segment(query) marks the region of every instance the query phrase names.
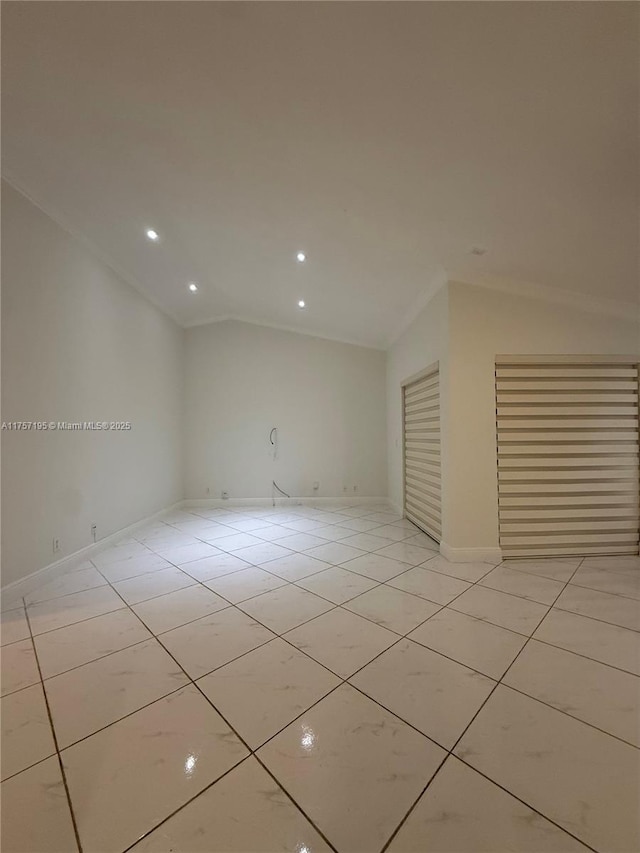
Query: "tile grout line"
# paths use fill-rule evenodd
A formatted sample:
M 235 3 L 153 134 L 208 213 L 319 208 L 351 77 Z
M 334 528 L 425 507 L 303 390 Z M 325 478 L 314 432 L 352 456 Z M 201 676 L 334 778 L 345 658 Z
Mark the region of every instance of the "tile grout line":
M 537 630 L 553 607 L 557 599 L 564 590 L 570 581 L 566 581 L 554 602 L 549 607 L 546 614 L 542 618 L 534 630 L 525 642 L 520 650 L 514 658 L 501 677 L 497 680 L 492 689 L 473 715 L 471 719 L 448 751 L 448 755 L 453 755 L 458 758 L 454 751 L 464 736 L 495 692 L 509 670 L 526 647 L 533 634 Z M 414 802 L 383 848 L 381 853 L 384 853 L 393 839 L 398 833 L 417 805 L 437 774 L 433 775 L 422 792 Z M 582 559 L 574 571 L 573 575 L 582 563 Z
M 398 639 L 390 646 L 383 650 L 370 661 L 369 661 L 349 676 L 347 678 L 343 678 L 335 673 L 333 674 L 338 676 L 337 677 L 341 679 L 339 684 L 319 699 L 318 698 L 317 702 L 310 706 L 311 707 L 302 712 L 303 714 L 308 712 L 309 709 L 313 707 L 325 698 L 332 692 L 337 689 L 341 686 L 346 683 L 349 683 L 348 679 L 353 677 L 355 675 L 362 669 L 369 665 L 371 663 L 378 657 L 383 654 L 403 639 L 408 639 L 408 634 L 415 630 L 430 619 L 431 618 L 451 604 L 451 602 L 455 600 L 458 596 L 455 596 L 452 600 L 445 605 L 439 605 L 439 607 L 437 611 L 425 620 L 418 625 L 413 628 L 412 628 L 406 633 L 402 635 L 398 635 Z M 268 644 L 268 643 L 273 641 L 276 637 L 281 639 L 288 643 L 291 647 L 300 653 L 305 654 L 304 650 L 299 649 L 289 641 L 281 634 L 279 634 L 266 626 L 264 626 L 274 634 L 274 637 L 268 640 L 260 646 L 256 647 L 248 652 L 244 653 L 243 654 L 238 656 L 230 661 L 225 662 L 225 664 L 222 664 L 221 667 L 217 667 L 216 669 L 218 669 L 227 665 L 233 662 L 233 660 L 238 660 L 241 656 L 242 658 L 245 654 L 249 654 L 262 646 Z M 496 682 L 496 684 L 491 693 L 485 702 L 478 711 L 474 717 L 460 736 L 456 742 L 452 748 L 452 749 L 456 747 L 455 746 L 464 735 L 466 731 L 473 721 L 488 699 L 492 694 L 497 686 L 504 677 L 519 655 L 520 653 L 514 658 L 514 659 L 501 678 L 499 682 Z M 356 598 L 365 593 L 360 593 L 352 598 L 344 601 L 339 604 L 335 604 L 335 602 L 331 602 L 330 600 L 324 599 L 322 600 L 327 600 L 328 602 L 329 603 L 333 605 L 329 610 L 325 611 L 325 613 L 330 613 L 330 612 L 338 607 L 343 607 L 341 606 L 348 603 L 348 602 L 353 600 L 353 598 Z M 257 748 L 258 749 L 259 749 L 267 743 L 274 737 L 275 737 L 288 726 L 292 724 L 295 720 L 299 718 L 301 715 L 297 715 L 299 716 L 295 718 L 289 722 L 281 729 L 273 735 Z M 214 592 L 216 595 L 220 595 L 220 596 L 223 600 L 228 601 L 224 596 L 222 596 L 214 590 L 210 590 L 210 588 L 205 586 L 205 582 L 199 580 L 194 578 L 196 582 L 196 584 L 203 586 L 207 589 Z M 414 568 L 419 567 L 425 567 L 420 564 L 419 564 L 415 566 L 409 565 L 407 563 L 407 569 L 400 573 L 396 576 L 394 577 L 398 577 Z M 371 697 L 367 697 L 370 701 L 374 701 L 378 706 L 382 708 L 389 713 L 390 713 L 397 717 L 397 715 L 392 712 L 376 700 L 372 700 Z M 545 618 L 546 618 L 548 614 L 554 606 L 556 601 L 557 601 L 557 596 L 556 599 L 552 605 L 549 608 L 538 625 L 534 630 L 534 633 Z M 281 578 L 287 585 L 292 585 L 304 590 L 304 587 L 299 586 L 297 582 L 295 581 L 288 581 L 287 579 L 283 579 Z M 201 694 L 204 695 L 197 684 L 196 683 L 194 679 L 192 679 L 185 671 L 185 674 L 189 680 L 190 683 L 194 684 Z M 142 619 L 133 610 L 133 606 L 128 604 L 127 602 L 124 602 L 124 606 L 131 610 L 138 619 Z M 319 572 L 326 571 L 331 567 L 335 567 L 344 568 L 344 565 L 338 564 L 333 564 L 324 569 L 319 570 Z M 374 587 L 372 587 L 370 591 L 379 587 L 387 584 L 387 581 L 378 581 Z M 365 617 L 360 614 L 354 614 L 361 617 L 367 619 L 373 624 L 380 626 L 380 624 L 371 619 L 368 619 L 368 617 Z M 267 571 L 269 571 L 268 569 L 264 569 L 264 566 L 263 566 L 259 564 L 249 564 L 247 567 L 248 569 L 249 565 L 254 566 L 260 569 Z M 472 586 L 477 584 L 483 578 L 479 578 L 478 580 L 474 582 L 470 582 L 466 581 L 465 582 L 470 584 L 468 588 Z M 234 602 L 229 602 L 230 607 L 235 607 L 239 610 L 244 613 L 238 605 L 233 603 Z M 215 709 L 217 713 L 220 713 L 213 703 L 205 695 L 205 697 L 209 703 Z M 563 583 L 563 587 L 558 596 L 565 590 L 569 582 L 570 581 L 567 581 Z M 306 624 L 311 621 L 312 621 L 317 618 L 319 618 L 319 616 L 315 616 L 317 617 L 312 617 L 308 620 L 300 624 Z M 308 657 L 316 663 L 322 666 L 326 669 L 329 667 L 325 667 L 309 655 L 305 655 Z M 299 808 L 298 804 L 295 801 L 288 793 L 284 788 L 285 792 L 290 798 L 295 805 Z M 417 598 L 419 598 L 422 600 L 430 601 L 427 599 L 422 599 L 421 595 L 416 597 L 414 593 L 407 593 L 404 590 L 405 594 L 413 595 Z M 220 715 L 234 732 L 235 732 L 235 730 L 228 722 L 221 713 Z M 391 841 L 397 832 L 399 828 L 399 826 L 394 833 L 394 835 L 389 840 L 385 846 L 385 849 Z M 442 765 L 440 765 L 440 766 L 436 771 L 431 779 L 428 784 L 430 784 L 433 779 L 437 774 L 439 770 Z M 483 577 L 484 577 L 495 568 L 498 566 L 492 566 L 488 570 Z M 523 645 L 523 649 L 527 644 L 532 637 L 532 635 L 529 635 L 526 640 L 525 644 Z M 356 687 L 354 685 L 350 685 L 351 687 L 366 696 L 367 694 L 365 694 Z M 428 740 L 433 740 L 421 732 L 418 731 L 420 730 L 414 729 L 417 731 L 424 737 L 427 737 Z M 109 581 L 107 581 L 107 585 L 112 587 L 116 593 L 118 592 Z M 266 772 L 268 772 L 270 776 L 275 779 L 275 778 L 271 772 L 265 767 Z M 153 638 L 158 639 L 159 635 L 156 634 L 152 632 L 151 631 Z M 452 660 L 456 663 L 460 664 L 458 665 L 466 666 L 465 664 L 461 664 L 461 662 L 459 661 L 455 661 L 455 659 L 450 659 Z M 255 617 L 254 617 L 249 614 L 246 614 L 252 619 L 257 622 L 260 620 L 256 620 Z M 474 617 L 469 614 L 466 614 L 469 618 L 475 619 L 478 617 Z M 267 593 L 259 593 L 258 596 L 253 596 L 250 598 L 254 598 Z M 298 552 L 293 552 L 296 554 L 304 555 L 304 552 Z M 163 593 L 162 595 L 168 595 L 175 591 L 175 590 L 167 593 Z M 374 554 L 377 552 L 363 552 L 363 555 L 369 553 Z M 250 748 L 250 754 L 254 754 L 256 750 L 251 750 Z M 525 598 L 522 596 L 513 596 L 511 597 L 518 598 Z M 163 596 L 158 596 L 148 600 L 155 600 L 155 598 L 159 598 Z M 362 577 L 366 577 L 370 580 L 375 580 L 366 576 L 361 575 Z M 435 652 L 433 653 L 442 654 L 436 650 L 431 650 Z M 183 689 L 187 685 L 183 685 L 180 689 L 179 687 L 178 690 Z M 344 608 L 347 612 L 351 613 L 353 612 L 346 609 L 348 608 Z M 463 592 L 458 594 L 461 595 L 468 590 L 464 590 Z M 40 674 L 41 680 L 42 685 L 43 683 L 42 674 L 41 676 Z M 539 700 L 535 700 L 535 697 L 528 697 L 533 699 L 536 701 L 541 701 Z M 276 778 L 276 781 L 280 787 L 282 787 L 278 781 Z M 33 643 L 33 635 L 31 632 L 31 638 Z M 206 674 L 202 676 L 199 676 L 199 678 L 204 678 Z M 183 571 L 184 571 L 184 569 L 180 569 L 180 566 L 175 566 L 178 568 Z M 168 653 L 172 658 L 173 656 L 169 651 Z M 101 575 L 100 568 L 96 567 L 100 573 Z M 177 811 L 178 811 L 185 806 L 181 806 Z M 448 754 L 453 754 L 452 751 L 449 751 Z M 407 724 L 404 720 L 402 722 L 408 725 L 410 725 L 411 724 Z M 216 783 L 214 782 L 219 780 L 215 780 L 211 785 L 215 784 Z M 118 721 L 113 721 L 115 722 L 108 725 L 113 725 L 113 724 Z M 244 744 L 244 741 L 241 737 L 240 739 Z M 204 617 L 197 617 L 200 618 L 206 618 L 206 614 Z M 502 627 L 503 630 L 510 630 L 508 629 L 504 629 L 506 628 Z M 405 815 L 405 820 L 408 816 L 408 812 L 406 816 Z M 319 595 L 316 593 L 311 593 L 314 595 Z M 90 619 L 93 618 L 99 618 L 97 617 L 90 617 Z M 182 668 L 179 663 L 178 665 L 182 670 Z M 300 578 L 299 580 L 304 580 L 304 578 Z M 514 796 L 511 792 L 507 792 L 509 793 L 513 796 Z M 141 602 L 137 602 L 136 604 L 143 603 Z M 222 608 L 222 610 L 227 609 L 229 608 Z M 214 613 L 217 612 L 222 612 L 220 611 L 214 611 Z M 80 620 L 83 621 L 91 621 L 89 620 Z M 191 622 L 189 623 L 182 623 L 185 624 L 191 624 Z M 310 592 L 309 590 L 305 590 L 306 592 Z M 498 590 L 499 592 L 503 592 L 502 590 Z M 143 624 L 144 624 L 144 620 L 141 620 Z M 577 567 L 576 569 L 573 574 L 577 571 Z M 537 575 L 529 575 L 532 576 L 536 576 L 537 578 Z M 502 593 L 505 594 L 512 594 L 510 593 Z M 242 602 L 237 603 L 242 605 Z M 107 614 L 99 614 L 102 615 L 109 615 Z M 447 654 L 442 656 L 447 657 Z M 416 727 L 410 726 L 411 728 L 415 728 Z M 234 765 L 235 768 L 239 765 Z M 322 596 L 318 596 L 318 597 L 323 598 Z M 217 670 L 213 669 L 212 672 Z M 243 569 L 241 569 L 237 571 L 241 571 Z M 184 573 L 188 574 L 188 571 Z M 232 573 L 228 573 L 231 574 L 236 573 L 234 572 Z M 215 580 L 213 577 L 211 580 Z M 393 580 L 393 578 L 392 578 L 388 580 Z M 486 674 L 482 673 L 480 674 L 484 675 Z M 527 696 L 529 695 L 527 694 L 523 694 Z M 148 705 L 146 706 L 142 706 L 144 707 L 148 707 Z M 438 746 L 442 746 L 439 743 Z M 502 786 L 498 785 L 498 788 Z M 199 796 L 199 794 L 198 794 L 194 796 Z M 565 831 L 562 827 L 559 827 Z M 347 569 L 346 569 L 344 570 L 351 571 Z M 485 621 L 483 620 L 477 620 L 480 621 Z M 79 624 L 77 623 L 71 623 L 74 624 Z M 64 627 L 69 627 L 67 626 L 61 626 Z M 178 627 L 183 627 L 181 626 L 175 626 Z M 55 630 L 60 630 L 58 629 L 52 629 Z M 176 630 L 174 629 L 168 629 L 171 630 Z M 293 629 L 287 629 L 290 630 L 295 630 Z M 473 669 L 469 667 L 468 667 L 466 668 Z M 371 535 L 376 535 L 372 533 Z M 250 599 L 244 599 L 246 600 L 244 601 L 248 600 Z M 543 702 L 542 704 L 547 704 Z M 136 713 L 135 711 L 131 713 Z M 498 784 L 494 782 L 493 784 Z M 386 546 L 381 546 L 384 547 L 388 547 Z M 581 561 L 580 565 L 583 562 Z M 434 602 L 429 602 L 432 603 L 436 603 Z M 207 614 L 210 615 L 214 615 L 212 614 Z M 194 621 L 198 621 L 196 620 L 191 620 Z M 263 541 L 267 541 L 269 540 L 265 540 Z M 316 574 L 318 573 L 314 573 L 312 574 Z M 325 614 L 321 614 L 319 615 L 323 615 Z M 578 614 L 576 615 L 580 615 L 582 614 Z M 590 617 L 586 617 L 584 618 L 588 618 Z M 298 627 L 300 626 L 296 626 L 294 627 Z M 496 627 L 500 627 L 502 626 L 498 626 Z M 387 629 L 385 630 L 389 630 L 391 629 Z M 166 633 L 168 632 L 164 632 L 162 633 Z M 415 642 L 417 641 L 413 641 L 411 642 Z M 138 644 L 134 644 L 132 645 L 136 645 Z M 157 701 L 159 700 L 155 700 L 153 701 Z M 152 704 L 154 703 L 150 703 L 148 704 Z M 552 707 L 554 706 L 550 706 L 548 707 Z M 141 710 L 143 709 L 139 709 L 137 710 Z M 571 719 L 575 719 L 577 718 L 573 718 Z M 477 771 L 475 772 L 479 772 L 481 771 Z M 353 533 L 357 533 L 357 530 L 356 532 Z M 424 562 L 428 562 L 428 559 L 427 561 Z M 308 576 L 311 577 L 312 575 Z M 90 737 L 91 735 L 87 736 Z M 443 760 L 446 760 L 446 756 L 445 759 Z M 205 789 L 202 790 L 206 790 L 206 787 Z M 178 663 L 177 660 L 176 663 Z M 491 678 L 490 675 L 489 678 Z M 516 799 L 518 799 L 517 796 Z M 300 811 L 302 811 L 301 808 Z M 534 811 L 536 811 L 535 808 Z M 298 532 L 300 531 L 295 531 Z M 198 537 L 193 537 L 196 538 Z M 329 544 L 331 543 L 326 543 Z M 354 546 L 349 546 L 352 547 Z M 153 549 L 148 549 L 151 550 Z M 228 553 L 230 552 L 225 552 Z M 380 555 L 383 556 L 385 555 Z M 428 558 L 431 559 L 433 558 Z M 169 562 L 171 561 L 166 561 Z M 174 565 L 176 564 L 171 564 Z M 502 564 L 497 564 L 500 565 Z M 353 573 L 356 574 L 358 573 Z M 447 576 L 450 577 L 452 576 Z M 554 579 L 549 579 L 552 580 Z M 191 587 L 186 587 L 189 588 Z M 381 626 L 384 627 L 386 626 Z M 608 664 L 603 664 L 606 665 Z M 327 670 L 330 671 L 332 670 Z M 509 685 L 504 685 L 507 686 Z M 515 688 L 510 688 L 513 689 Z M 519 692 L 521 691 L 516 691 Z M 166 694 L 169 695 L 171 694 Z M 164 697 L 159 697 L 162 698 Z M 559 709 L 554 709 L 557 710 Z M 585 721 L 580 721 L 583 722 Z M 593 727 L 596 728 L 598 727 Z M 237 736 L 237 731 L 236 734 Z M 223 777 L 218 777 L 221 778 Z M 209 787 L 211 786 L 206 786 Z M 412 810 L 411 808 L 410 811 Z M 152 831 L 154 830 L 149 830 Z
M 71 820 L 76 843 L 79 853 L 83 853 L 83 849 L 72 801 L 63 761 L 59 747 L 58 739 L 54 724 L 47 693 L 45 688 L 38 654 L 36 649 L 30 622 L 29 615 L 25 606 L 25 614 L 30 632 L 32 646 L 40 678 L 40 685 L 42 690 L 49 723 L 54 745 L 59 768 L 64 787 Z
M 211 700 L 204 692 L 198 684 L 196 680 L 194 680 L 170 651 L 163 646 L 167 654 L 173 659 L 175 663 L 180 669 L 188 680 L 188 684 L 182 686 L 177 690 L 182 690 L 192 685 L 220 717 L 243 745 L 248 750 L 249 755 L 244 758 L 255 757 L 266 771 L 267 769 L 263 763 L 257 756 L 254 751 L 225 716 L 220 711 Z M 309 817 L 301 807 L 281 784 L 276 780 L 279 786 L 314 828 L 335 852 L 335 849 L 326 838 L 324 834 Z M 176 813 L 181 810 L 204 791 L 200 791 L 192 797 L 178 809 L 173 813 Z M 135 843 L 138 843 L 145 837 L 155 830 L 160 824 L 155 825 L 143 835 L 137 839 Z M 236 762 L 229 771 L 236 768 L 240 762 Z M 218 779 L 214 780 L 209 787 L 216 783 L 220 777 Z M 270 776 L 275 779 L 274 775 L 268 770 Z M 115 721 L 108 725 L 113 725 L 119 721 Z M 163 823 L 169 818 L 165 818 L 162 822 Z M 146 707 L 155 703 L 151 702 Z M 165 698 L 164 696 L 155 701 Z M 174 693 L 179 691 L 171 691 Z M 130 847 L 125 849 L 130 849 Z

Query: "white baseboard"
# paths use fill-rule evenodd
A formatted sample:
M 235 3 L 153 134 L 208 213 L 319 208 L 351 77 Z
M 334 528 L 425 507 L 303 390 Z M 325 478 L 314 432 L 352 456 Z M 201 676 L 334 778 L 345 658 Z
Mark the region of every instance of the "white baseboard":
M 316 497 L 312 496 L 302 497 L 253 498 L 205 499 L 187 499 L 182 502 L 184 508 L 193 507 L 217 508 L 251 506 L 268 507 L 277 506 L 298 506 L 303 505 L 320 507 L 330 505 L 347 507 L 356 504 L 375 504 L 382 503 L 389 504 L 388 498 L 384 497 L 354 495 L 349 497 L 340 496 L 332 497 Z
M 120 540 L 129 536 L 138 529 L 151 522 L 158 520 L 168 513 L 182 508 L 184 501 L 179 501 L 174 504 L 140 520 L 76 551 L 21 578 L 2 586 L 1 591 L 3 598 L 8 595 L 12 598 L 26 595 L 38 587 L 64 574 L 79 564 L 89 559 L 94 555 L 111 546 Z
M 12 601 L 30 593 L 40 586 L 57 578 L 98 553 L 122 539 L 132 535 L 135 531 L 149 523 L 160 519 L 168 513 L 177 510 L 192 507 L 208 507 L 212 508 L 249 505 L 269 507 L 273 506 L 273 500 L 266 498 L 237 498 L 228 500 L 216 499 L 196 499 L 182 500 L 111 534 L 60 559 L 4 586 L 0 590 L 3 600 L 8 599 Z M 276 498 L 275 506 L 316 505 L 320 507 L 329 505 L 346 507 L 358 503 L 370 504 L 389 503 L 387 497 L 356 496 L 348 497 L 340 497 Z
M 455 563 L 478 562 L 485 562 L 497 565 L 503 561 L 502 553 L 500 547 L 467 547 L 459 548 L 453 547 L 442 541 L 440 544 L 440 553 L 448 560 Z

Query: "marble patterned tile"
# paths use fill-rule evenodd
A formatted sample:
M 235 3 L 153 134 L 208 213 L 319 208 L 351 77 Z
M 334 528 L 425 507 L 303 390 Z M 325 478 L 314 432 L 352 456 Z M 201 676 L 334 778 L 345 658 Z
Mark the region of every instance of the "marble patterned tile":
M 204 788 L 247 756 L 248 751 L 220 716 L 194 686 L 190 685 L 160 700 L 62 752 L 62 757 L 80 837 L 84 850 L 105 853 L 120 853 Z
M 392 523 L 384 525 L 376 530 L 376 535 L 396 541 L 405 541 L 411 538 L 419 532 L 418 529 L 412 526 L 411 528 L 399 527 Z
M 383 525 L 366 517 L 360 517 L 358 518 L 352 518 L 341 522 L 340 526 L 353 531 L 356 532 L 362 533 L 370 531 Z
M 416 853 L 420 851 L 433 851 L 439 853 L 504 853 L 511 850 L 520 853 L 587 853 L 588 848 L 478 773 L 454 757 L 450 756 L 411 813 L 388 848 L 388 853 Z
M 332 565 L 338 565 L 361 556 L 364 552 L 362 550 L 345 545 L 341 542 L 329 542 L 325 544 L 307 551 L 307 555 L 323 561 Z
M 119 562 L 134 557 L 139 557 L 150 554 L 148 548 L 140 542 L 134 541 L 130 541 L 125 543 L 112 545 L 97 553 L 92 555 L 91 562 L 100 569 L 112 563 Z
M 484 674 L 496 680 L 500 679 L 527 641 L 525 636 L 445 607 L 408 635 L 410 639 Z
M 68 595 L 60 598 L 28 606 L 28 614 L 34 636 L 39 634 L 82 621 L 120 609 L 126 606 L 121 597 L 111 587 L 100 587 Z
M 264 541 L 256 536 L 246 533 L 242 533 L 234 532 L 230 527 L 228 536 L 219 538 L 215 540 L 215 547 L 227 552 L 234 552 L 249 547 L 257 545 L 263 545 Z
M 447 749 L 451 748 L 495 686 L 495 681 L 405 638 L 380 656 L 350 679 L 351 683 L 373 699 Z
M 341 604 L 376 586 L 376 582 L 337 566 L 335 566 L 297 581 L 297 585 L 336 604 Z
M 186 573 L 198 581 L 203 582 L 227 575 L 249 567 L 249 563 L 231 554 L 225 553 L 211 557 L 207 557 L 183 564 L 180 564 L 179 568 Z
M 282 525 L 292 531 L 295 531 L 301 533 L 307 533 L 325 525 L 325 521 L 296 517 L 295 519 L 283 521 Z
M 399 541 L 376 552 L 381 555 L 407 563 L 413 566 L 416 566 L 426 561 L 438 553 L 435 549 L 431 550 L 421 546 L 408 544 L 407 540 Z
M 329 563 L 311 557 L 306 554 L 295 553 L 285 557 L 263 563 L 260 568 L 288 581 L 296 581 L 325 570 L 330 567 Z
M 329 610 L 334 605 L 319 597 L 296 586 L 289 584 L 245 601 L 238 607 L 242 610 L 277 634 L 281 634 Z
M 25 601 L 27 605 L 54 599 L 69 594 L 106 585 L 107 582 L 97 569 L 90 567 L 62 575 L 39 586 L 25 596 Z
M 153 522 L 147 523 L 138 528 L 134 531 L 135 535 L 134 537 L 137 542 L 144 543 L 156 539 L 161 540 L 165 535 L 169 534 L 174 535 L 179 532 L 172 526 L 161 521 Z
M 640 572 L 640 556 L 631 555 L 625 556 L 602 556 L 588 557 L 584 559 L 582 566 L 586 570 L 593 568 L 614 571 L 630 572 L 635 575 Z
M 126 608 L 39 635 L 34 640 L 43 677 L 46 679 L 151 638 L 151 634 L 133 612 Z
M 18 773 L 55 753 L 55 745 L 46 706 L 42 684 L 35 685 L 3 697 L 0 701 L 0 713 L 2 746 L 1 757 L 1 774 L 3 779 Z
M 123 599 L 130 605 L 136 604 L 196 584 L 195 578 L 176 567 L 172 566 L 169 568 L 113 584 L 114 588 Z
M 386 512 L 374 512 L 365 516 L 369 520 L 373 521 L 380 525 L 387 525 L 402 520 L 402 516 L 400 516 L 394 512 Z
M 171 563 L 158 554 L 148 551 L 145 555 L 131 558 L 118 562 L 113 562 L 101 568 L 101 572 L 110 583 L 115 583 L 147 575 L 166 569 L 171 568 Z
M 580 557 L 553 557 L 542 559 L 513 559 L 505 560 L 502 565 L 509 569 L 539 576 L 566 583 L 570 580 L 575 571 L 584 559 Z
M 314 659 L 342 678 L 347 678 L 398 639 L 396 634 L 357 615 L 337 608 L 287 633 L 286 639 Z
M 532 639 L 523 650 L 504 678 L 504 683 L 619 738 L 640 747 L 640 678 L 578 655 Z
M 407 571 L 412 567 L 409 564 L 373 553 L 368 553 L 351 560 L 343 564 L 343 568 L 347 569 L 379 582 L 387 581 Z
M 260 543 L 234 551 L 235 555 L 254 565 L 262 564 L 272 560 L 280 559 L 295 553 L 292 549 L 284 547 L 273 542 L 260 541 Z
M 341 527 L 335 524 L 334 524 L 314 529 L 313 535 L 329 542 L 338 542 L 353 536 L 354 532 L 350 529 Z
M 449 606 L 455 610 L 527 636 L 531 635 L 549 610 L 547 606 L 529 600 L 475 585 L 453 601 Z
M 444 557 L 440 555 L 436 555 L 420 566 L 420 567 L 471 583 L 474 583 L 480 580 L 495 568 L 492 563 L 482 562 L 455 563 L 448 560 Z
M 198 680 L 198 685 L 253 750 L 257 748 L 340 683 L 339 678 L 279 637 Z
M 198 678 L 265 643 L 274 638 L 274 634 L 262 625 L 255 621 L 235 607 L 230 607 L 160 635 L 161 642 L 193 679 Z
M 272 524 L 267 527 L 263 527 L 254 531 L 253 535 L 263 541 L 276 541 L 295 534 L 293 531 L 280 525 Z
M 223 609 L 229 606 L 229 602 L 200 584 L 196 584 L 152 599 L 133 606 L 133 610 L 146 626 L 155 634 L 160 634 Z
M 256 535 L 260 535 L 258 531 L 262 529 L 271 527 L 270 523 L 266 520 L 253 517 L 239 519 L 226 521 L 228 526 L 241 532 L 256 532 Z
M 2 647 L 2 665 L 0 679 L 0 695 L 4 696 L 27 687 L 40 681 L 40 677 L 31 638 Z
M 633 630 L 640 631 L 640 601 L 634 599 L 602 592 L 570 584 L 565 587 L 555 605 L 556 609 L 566 610 L 574 613 Z
M 315 705 L 259 750 L 258 756 L 336 849 L 346 851 L 380 851 L 446 755 L 439 747 L 348 685 L 343 685 Z
M 586 559 L 572 578 L 571 583 L 580 586 L 636 599 L 640 599 L 640 570 L 636 569 L 629 571 L 621 571 L 611 567 L 616 565 L 620 566 L 627 564 L 601 562 L 595 563 L 588 563 Z
M 292 551 L 303 552 L 312 548 L 317 547 L 326 543 L 324 539 L 307 533 L 299 533 L 295 534 L 291 531 L 287 531 L 290 534 L 276 540 L 272 540 L 276 544 L 286 548 Z
M 363 505 L 356 505 L 354 506 L 347 506 L 340 508 L 339 513 L 346 517 L 352 518 L 363 517 L 367 515 L 371 515 L 373 511 L 370 507 L 366 507 Z
M 166 853 L 170 851 L 187 851 L 191 853 L 272 853 L 276 851 L 290 851 L 294 853 L 329 853 L 330 849 L 319 834 L 255 758 L 250 757 L 134 846 L 130 853 Z
M 158 554 L 171 563 L 178 566 L 195 560 L 218 555 L 224 552 L 206 542 L 198 542 L 194 544 L 183 545 L 158 549 Z
M 438 605 L 419 597 L 394 588 L 386 584 L 382 584 L 343 604 L 345 609 L 362 616 L 400 635 L 405 635 L 438 611 Z
M 405 540 L 408 545 L 415 545 L 426 548 L 437 553 L 439 553 L 440 544 L 431 537 L 422 531 Z
M 407 530 L 413 533 L 414 535 L 421 532 L 419 528 L 405 517 L 395 522 L 390 522 L 391 526 L 401 529 Z
M 239 603 L 273 589 L 286 585 L 287 581 L 255 566 L 250 567 L 237 572 L 207 581 L 205 585 L 232 603 Z
M 536 639 L 640 676 L 640 633 L 553 608 L 534 635 Z
M 67 746 L 181 687 L 189 681 L 175 662 L 154 638 L 46 680 L 45 688 L 60 750 Z
M 3 646 L 30 638 L 30 633 L 24 607 L 19 607 L 14 609 L 3 611 L 0 617 L 0 644 Z
M 2 822 L 0 832 L 0 846 L 5 853 L 77 853 L 77 846 L 67 797 L 57 756 L 52 756 L 2 783 Z
M 640 837 L 636 806 L 640 798 L 640 772 L 636 749 L 590 726 L 500 684 L 473 722 L 455 749 L 455 754 L 586 844 L 609 853 L 627 853 L 640 847 Z
M 479 581 L 479 585 L 490 588 L 544 604 L 552 605 L 565 586 L 562 582 L 535 575 L 513 570 L 502 565 L 492 570 Z
M 207 535 L 209 530 L 217 528 L 217 522 L 201 518 L 194 518 L 194 520 L 180 522 L 175 525 L 177 529 L 194 537 L 201 538 Z
M 239 532 L 233 528 L 223 524 L 218 524 L 217 526 L 208 528 L 206 532 L 200 536 L 199 540 L 217 547 L 218 540 L 231 537 L 239 534 Z M 249 534 L 258 536 L 256 535 L 261 531 L 256 531 L 255 534 Z
M 139 536 L 140 541 L 147 547 L 154 552 L 164 548 L 175 547 L 197 544 L 201 540 L 196 537 L 170 526 L 166 525 L 162 531 L 158 530 L 144 536 Z M 208 537 L 215 528 L 211 528 L 207 532 Z
M 390 586 L 421 597 L 437 604 L 445 605 L 470 588 L 470 584 L 452 577 L 423 568 L 418 566 L 386 582 Z
M 366 552 L 374 552 L 380 549 L 388 546 L 394 544 L 394 540 L 376 535 L 378 530 L 374 530 L 373 533 L 358 533 L 345 538 L 341 540 L 343 544 L 360 549 Z

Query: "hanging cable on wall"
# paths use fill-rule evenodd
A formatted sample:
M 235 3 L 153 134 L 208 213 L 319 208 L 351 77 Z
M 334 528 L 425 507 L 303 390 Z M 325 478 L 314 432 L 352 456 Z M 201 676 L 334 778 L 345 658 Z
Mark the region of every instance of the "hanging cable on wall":
M 273 427 L 270 432 L 269 437 L 269 441 L 271 446 L 270 451 L 274 463 L 278 457 L 278 431 L 277 427 Z M 276 492 L 285 497 L 290 498 L 291 496 L 278 486 L 275 480 L 272 480 L 272 496 L 273 506 L 275 506 Z

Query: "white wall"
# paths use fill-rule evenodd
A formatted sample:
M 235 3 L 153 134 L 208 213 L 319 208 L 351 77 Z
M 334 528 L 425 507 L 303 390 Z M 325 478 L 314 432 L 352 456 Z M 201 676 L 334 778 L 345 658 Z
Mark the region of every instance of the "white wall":
M 398 509 L 403 507 L 402 442 L 402 401 L 401 382 L 439 360 L 440 366 L 441 424 L 441 456 L 443 479 L 442 505 L 444 510 L 447 501 L 445 476 L 448 456 L 446 423 L 448 415 L 448 292 L 445 284 L 431 299 L 417 317 L 389 349 L 387 355 L 387 425 L 388 441 L 387 446 L 389 493 L 390 500 Z M 446 532 L 446 512 L 443 512 L 443 538 Z
M 2 214 L 2 361 L 3 421 L 25 420 L 64 421 L 132 421 L 131 432 L 2 432 L 2 554 L 3 584 L 22 577 L 91 543 L 90 526 L 97 523 L 99 539 L 171 504 L 182 498 L 182 439 L 183 330 L 96 259 L 84 247 L 11 187 L 3 183 Z M 60 553 L 53 555 L 52 537 L 60 538 Z
M 498 548 L 497 454 L 496 441 L 495 358 L 496 354 L 640 354 L 640 329 L 636 318 L 623 319 L 579 310 L 575 308 L 456 282 L 449 282 L 450 355 L 450 379 L 447 486 L 448 504 L 446 543 L 453 548 Z
M 221 496 L 223 489 L 232 497 L 272 497 L 272 479 L 293 496 L 313 496 L 313 481 L 319 481 L 318 496 L 334 496 L 352 495 L 355 484 L 358 496 L 386 496 L 385 352 L 230 320 L 187 329 L 186 343 L 186 417 L 185 422 L 186 496 L 191 499 Z M 275 425 L 279 431 L 279 458 L 273 462 L 268 434 Z

